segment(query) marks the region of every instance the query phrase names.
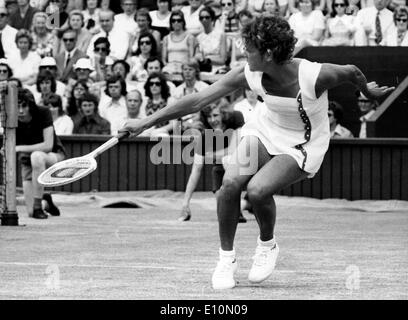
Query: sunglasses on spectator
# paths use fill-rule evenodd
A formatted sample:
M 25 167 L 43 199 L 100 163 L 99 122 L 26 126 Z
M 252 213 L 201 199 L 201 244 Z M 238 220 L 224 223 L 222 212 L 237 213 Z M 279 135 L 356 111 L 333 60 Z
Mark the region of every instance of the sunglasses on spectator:
M 200 22 L 202 20 L 210 20 L 211 18 L 211 16 L 200 16 L 199 18 Z
M 337 7 L 344 7 L 347 6 L 343 3 L 335 3 L 334 6 Z
M 223 8 L 224 7 L 228 6 L 232 6 L 234 4 L 232 3 L 222 3 Z
M 358 99 L 358 102 L 361 103 L 368 103 L 371 101 L 367 99 Z
M 75 40 L 75 38 L 63 38 L 63 41 L 66 42 L 74 42 Z
M 6 13 L 0 13 L 0 18 L 3 18 L 8 16 L 8 14 Z
M 97 47 L 93 50 L 96 52 L 107 52 L 107 48 L 103 47 Z
M 153 81 L 152 80 L 149 84 L 150 86 L 154 86 L 161 87 L 161 82 Z
M 8 70 L 6 69 L 0 69 L 0 73 L 5 73 L 3 74 L 8 73 Z
M 396 21 L 399 22 L 407 22 L 408 20 L 407 18 L 403 19 L 405 18 L 396 18 Z
M 140 41 L 140 45 L 150 45 L 153 44 L 149 41 Z
M 180 23 L 184 20 L 180 19 L 172 19 L 171 22 L 173 23 L 178 22 L 176 23 Z

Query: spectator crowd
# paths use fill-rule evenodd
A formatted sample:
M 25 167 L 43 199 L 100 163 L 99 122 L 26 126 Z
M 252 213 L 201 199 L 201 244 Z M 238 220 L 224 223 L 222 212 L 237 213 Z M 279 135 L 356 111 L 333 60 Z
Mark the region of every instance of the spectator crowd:
M 408 46 L 408 9 L 406 0 L 165 0 L 123 0 L 119 1 L 95 0 L 0 0 L 0 81 L 15 81 L 19 86 L 30 90 L 39 106 L 51 109 L 56 135 L 83 134 L 115 134 L 129 118 L 144 118 L 183 96 L 202 90 L 232 68 L 244 64 L 246 60 L 239 34 L 241 28 L 257 16 L 281 16 L 288 21 L 298 39 L 295 54 L 305 47 L 312 46 Z M 226 107 L 224 102 L 222 110 L 241 112 L 246 123 L 263 104 L 250 90 L 233 96 Z M 333 137 L 352 137 L 348 130 L 338 126 L 341 119 L 342 107 L 334 101 L 329 110 Z M 192 128 L 203 128 L 203 113 L 179 118 L 182 132 Z M 170 135 L 175 127 L 175 122 L 161 124 L 142 134 L 146 135 Z

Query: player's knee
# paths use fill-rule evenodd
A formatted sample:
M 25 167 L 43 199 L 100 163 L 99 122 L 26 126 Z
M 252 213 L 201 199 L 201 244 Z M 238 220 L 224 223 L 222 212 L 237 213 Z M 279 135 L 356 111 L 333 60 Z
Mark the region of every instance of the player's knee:
M 222 185 L 220 190 L 219 195 L 225 194 L 229 194 L 238 193 L 241 191 L 241 187 L 242 187 L 238 180 L 233 178 L 228 178 L 223 180 Z
M 248 183 L 247 189 L 248 201 L 253 204 L 260 204 L 265 202 L 269 202 L 271 197 L 274 194 L 261 185 Z
M 30 157 L 31 161 L 31 165 L 33 169 L 38 168 L 44 168 L 46 160 L 45 158 L 45 154 L 44 153 L 39 151 L 34 151 L 36 152 L 32 152 Z

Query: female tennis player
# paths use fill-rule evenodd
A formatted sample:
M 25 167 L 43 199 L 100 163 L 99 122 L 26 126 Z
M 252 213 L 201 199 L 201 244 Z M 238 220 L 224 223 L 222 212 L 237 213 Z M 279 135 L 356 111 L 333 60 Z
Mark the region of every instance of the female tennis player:
M 276 17 L 259 17 L 243 28 L 242 32 L 247 58 L 247 64 L 231 71 L 209 87 L 200 92 L 189 95 L 142 120 L 129 120 L 121 131 L 127 131 L 136 136 L 148 128 L 164 121 L 179 118 L 187 114 L 197 112 L 209 104 L 241 87 L 253 89 L 264 101 L 266 106 L 257 117 L 243 126 L 241 142 L 229 160 L 222 186 L 217 195 L 217 210 L 220 241 L 219 260 L 212 277 L 213 289 L 224 289 L 233 288 L 236 284 L 234 277 L 237 267 L 235 254 L 234 241 L 240 210 L 240 195 L 245 186 L 260 230 L 252 266 L 248 276 L 250 283 L 261 283 L 273 273 L 279 250 L 274 235 L 276 208 L 273 197 L 279 190 L 303 179 L 313 177 L 319 169 L 329 145 L 330 135 L 328 112 L 328 90 L 344 83 L 351 83 L 368 97 L 376 99 L 392 91 L 393 87 L 379 86 L 374 82 L 368 83 L 363 73 L 354 65 L 319 64 L 302 59 L 292 58 L 296 39 L 289 25 L 284 19 Z

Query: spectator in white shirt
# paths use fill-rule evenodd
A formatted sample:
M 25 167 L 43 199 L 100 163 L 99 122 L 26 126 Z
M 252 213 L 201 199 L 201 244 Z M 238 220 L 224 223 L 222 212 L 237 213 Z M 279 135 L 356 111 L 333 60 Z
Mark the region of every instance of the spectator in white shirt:
M 126 32 L 130 38 L 135 37 L 138 30 L 138 26 L 135 20 L 136 12 L 136 0 L 121 0 L 121 7 L 124 12 L 119 14 L 115 15 L 114 27 Z
M 244 118 L 245 123 L 249 122 L 254 116 L 257 109 L 258 111 L 264 105 L 263 103 L 259 101 L 257 96 L 252 90 L 246 89 L 244 92 L 244 99 L 241 99 L 243 100 L 237 102 L 234 106 L 234 111 L 238 111 L 241 112 Z
M 394 11 L 393 17 L 394 21 L 395 27 L 390 30 L 385 41 L 384 45 L 389 46 L 408 46 L 408 31 L 407 33 L 408 25 L 408 6 L 398 6 Z
M 171 2 L 170 0 L 157 0 L 157 4 L 158 10 L 150 11 L 149 13 L 152 20 L 152 27 L 156 29 L 160 32 L 162 38 L 168 34 L 170 26 Z
M 358 105 L 361 115 L 360 119 L 361 125 L 359 133 L 359 138 L 367 138 L 366 123 L 369 118 L 374 114 L 378 105 L 378 101 L 368 99 L 365 95 L 358 91 L 357 96 L 358 96 L 357 101 Z
M 15 55 L 18 51 L 15 40 L 18 30 L 12 27 L 8 23 L 8 19 L 9 13 L 4 5 L 0 4 L 0 58 L 9 58 Z
M 82 11 L 84 15 L 84 17 L 85 27 L 94 35 L 100 32 L 99 15 L 100 9 L 98 4 L 102 1 L 98 0 L 84 0 L 85 4 L 85 10 Z
M 203 27 L 199 20 L 199 13 L 202 8 L 204 8 L 204 0 L 189 0 L 189 6 L 184 7 L 180 10 L 183 12 L 185 21 L 186 21 L 186 30 L 193 35 L 196 36 L 203 31 Z
M 62 100 L 60 96 L 54 93 L 48 95 L 44 100 L 44 106 L 49 107 L 53 118 L 53 123 L 56 135 L 71 135 L 73 131 L 74 125 L 72 118 L 65 114 L 62 105 Z
M 359 10 L 356 17 L 358 26 L 355 37 L 355 46 L 374 46 L 383 45 L 390 31 L 394 27 L 393 12 L 386 8 L 390 1 L 391 0 L 374 0 L 374 6 L 365 8 Z
M 125 59 L 128 52 L 129 44 L 129 37 L 128 33 L 124 32 L 119 28 L 114 27 L 114 15 L 113 11 L 109 10 L 101 10 L 99 14 L 99 20 L 102 30 L 98 34 L 94 35 L 91 41 L 87 51 L 88 56 L 92 58 L 94 54 L 94 43 L 98 38 L 103 37 L 107 37 L 109 41 L 111 50 L 110 55 L 115 59 Z
M 126 83 L 124 79 L 118 75 L 114 75 L 107 79 L 107 81 L 105 93 L 106 95 L 102 97 L 98 107 L 100 115 L 111 123 L 111 134 L 116 135 L 119 129 L 121 129 L 123 124 L 123 120 L 127 115 L 126 97 L 127 93 Z

